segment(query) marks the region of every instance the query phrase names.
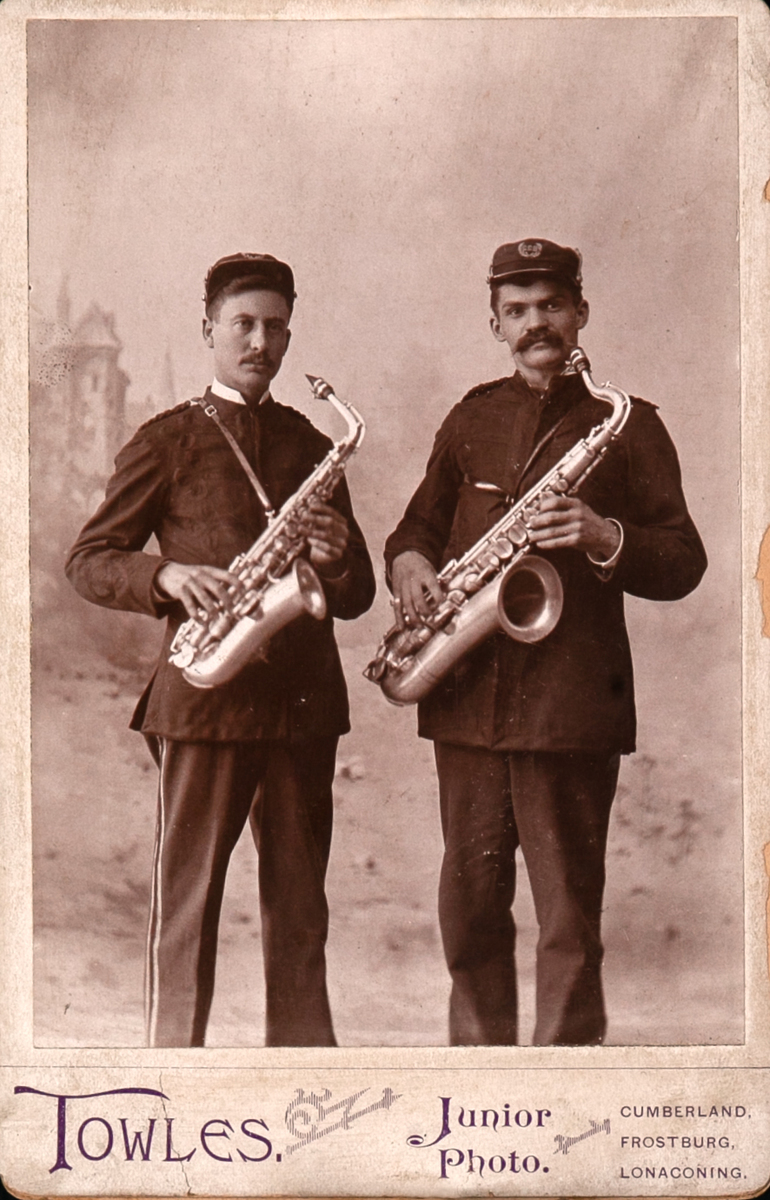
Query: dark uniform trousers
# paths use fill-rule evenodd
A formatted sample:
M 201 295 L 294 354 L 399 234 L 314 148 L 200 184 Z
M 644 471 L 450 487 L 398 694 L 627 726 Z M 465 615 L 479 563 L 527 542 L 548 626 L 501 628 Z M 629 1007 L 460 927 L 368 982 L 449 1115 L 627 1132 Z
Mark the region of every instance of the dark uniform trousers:
M 439 916 L 445 955 L 452 980 L 450 1007 L 450 1045 L 511 1045 L 517 1043 L 517 989 L 514 959 L 515 928 L 511 909 L 515 890 L 515 851 L 521 846 L 530 881 L 540 932 L 537 948 L 537 1021 L 533 1040 L 536 1045 L 601 1044 L 607 1028 L 601 980 L 602 949 L 600 923 L 605 874 L 604 860 L 610 812 L 618 777 L 619 757 L 579 752 L 506 752 L 435 742 L 445 852 L 439 891 Z
M 248 818 L 259 856 L 259 888 L 266 990 L 266 1045 L 335 1046 L 335 1041 L 326 986 L 325 961 L 328 915 L 324 886 L 332 833 L 332 791 L 337 737 L 318 737 L 299 742 L 186 742 L 148 736 L 147 741 L 160 769 L 146 974 L 148 1041 L 149 1046 L 202 1046 L 214 988 L 218 925 L 229 858 Z

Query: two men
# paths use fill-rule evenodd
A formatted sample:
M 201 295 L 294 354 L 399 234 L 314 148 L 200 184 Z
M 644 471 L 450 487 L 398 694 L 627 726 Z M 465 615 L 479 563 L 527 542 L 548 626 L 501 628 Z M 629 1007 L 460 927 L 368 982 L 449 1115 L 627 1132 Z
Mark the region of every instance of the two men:
M 303 415 L 276 402 L 268 391 L 288 348 L 295 291 L 291 268 L 268 255 L 244 254 L 218 260 L 206 276 L 204 338 L 212 351 L 215 378 L 200 403 L 188 402 L 147 422 L 120 453 L 102 505 L 82 531 L 67 561 L 68 578 L 84 598 L 105 606 L 169 619 L 156 671 L 136 710 L 131 726 L 145 734 L 160 771 L 146 979 L 149 1045 L 202 1046 L 213 992 L 219 915 L 229 857 L 248 818 L 257 847 L 266 987 L 267 1045 L 335 1045 L 324 972 L 328 914 L 324 885 L 332 828 L 332 786 L 338 737 L 349 729 L 347 695 L 331 618 L 353 619 L 370 607 L 375 588 L 372 566 L 343 480 L 329 503 L 313 502 L 307 554 L 323 585 L 328 607 L 324 621 L 302 616 L 273 637 L 265 660 L 251 663 L 227 685 L 206 691 L 191 686 L 167 659 L 174 634 L 182 620 L 227 604 L 231 560 L 251 546 L 267 524 L 263 505 L 221 427 L 204 409 L 208 406 L 235 440 L 276 512 L 325 457 L 331 444 Z M 161 555 L 144 550 L 153 533 Z
M 635 749 L 635 717 L 631 658 L 623 611 L 623 592 L 655 600 L 678 600 L 696 587 L 706 567 L 706 555 L 683 498 L 677 453 L 653 405 L 634 399 L 628 424 L 576 497 L 548 497 L 530 523 L 532 540 L 559 572 L 565 593 L 561 618 L 552 634 L 533 645 L 496 634 L 465 657 L 419 704 L 419 734 L 434 741 L 445 852 L 440 883 L 439 914 L 446 960 L 451 974 L 450 1035 L 451 1044 L 515 1044 L 518 1035 L 514 928 L 515 852 L 521 846 L 531 884 L 539 926 L 535 1044 L 600 1044 L 607 1030 L 601 979 L 600 923 L 608 826 L 621 756 Z M 512 351 L 515 375 L 473 389 L 452 409 L 437 434 L 426 473 L 385 549 L 397 617 L 401 627 L 419 623 L 443 597 L 435 573 L 463 553 L 608 413 L 565 364 L 588 318 L 577 252 L 540 238 L 499 246 L 489 273 L 492 333 Z
M 452 981 L 451 1044 L 515 1044 L 518 1034 L 513 918 L 516 848 L 522 846 L 539 920 L 536 1044 L 597 1044 L 605 1037 L 600 924 L 607 831 L 621 755 L 635 749 L 632 664 L 623 613 L 623 592 L 666 601 L 684 596 L 697 585 L 706 567 L 705 552 L 686 508 L 675 449 L 652 404 L 635 400 L 626 428 L 576 497 L 548 497 L 531 523 L 533 541 L 559 572 L 565 593 L 561 620 L 545 641 L 527 645 L 497 633 L 461 660 L 419 705 L 419 734 L 434 740 L 445 848 L 439 900 L 441 931 Z M 334 1045 L 323 971 L 328 916 L 323 886 L 331 829 L 331 786 L 337 737 L 349 727 L 346 696 L 331 625 L 302 618 L 274 638 L 266 661 L 253 664 L 222 689 L 200 693 L 167 661 L 169 644 L 184 615 L 226 603 L 227 565 L 265 527 L 262 508 L 221 432 L 197 404 L 181 406 L 144 425 L 119 456 L 104 504 L 82 533 L 69 558 L 68 575 L 83 596 L 101 604 L 170 618 L 158 669 L 133 718 L 157 752 L 160 786 L 148 963 L 150 1034 L 155 1045 L 202 1045 L 212 992 L 218 916 L 229 855 L 248 816 L 257 842 L 267 988 L 267 1044 Z M 565 364 L 588 318 L 577 251 L 540 239 L 504 245 L 495 252 L 490 275 L 493 335 L 512 351 L 515 375 L 471 390 L 440 427 L 424 478 L 385 549 L 399 624 L 418 624 L 442 598 L 436 571 L 469 548 L 607 413 Z M 294 287 L 291 269 L 268 256 L 238 256 L 218 261 L 207 276 L 204 335 L 213 352 L 216 378 L 205 397 L 237 440 L 277 508 L 326 453 L 329 444 L 304 418 L 274 402 L 268 390 L 287 348 Z M 308 555 L 323 580 L 330 614 L 351 619 L 368 609 L 375 591 L 371 566 L 342 483 L 331 505 L 317 504 Z M 160 559 L 143 550 L 152 532 L 159 538 Z

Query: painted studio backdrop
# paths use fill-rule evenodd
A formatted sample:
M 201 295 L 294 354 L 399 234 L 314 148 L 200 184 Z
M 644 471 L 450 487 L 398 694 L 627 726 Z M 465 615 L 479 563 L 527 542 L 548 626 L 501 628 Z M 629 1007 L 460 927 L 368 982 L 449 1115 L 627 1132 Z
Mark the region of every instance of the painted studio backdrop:
M 35 972 L 35 1042 L 43 1046 L 117 1046 L 142 1044 L 142 976 L 157 775 L 142 740 L 126 728 L 153 661 L 161 630 L 149 619 L 94 609 L 72 593 L 61 572 L 66 551 L 99 499 L 116 450 L 150 415 L 203 391 L 213 371 L 200 334 L 203 274 L 216 258 L 240 250 L 267 251 L 293 264 L 298 288 L 291 349 L 272 391 L 338 438 L 340 425 L 309 393 L 304 372 L 324 376 L 366 416 L 368 437 L 348 473 L 356 511 L 379 569 L 379 594 L 371 614 L 337 628 L 351 695 L 353 731 L 340 745 L 330 875 L 329 988 L 340 1045 L 444 1045 L 448 986 L 435 913 L 441 846 L 431 745 L 416 739 L 414 710 L 394 710 L 360 674 L 391 617 L 380 564 L 382 544 L 420 478 L 435 430 L 452 404 L 473 385 L 512 373 L 508 351 L 490 336 L 486 270 L 498 243 L 541 236 L 581 249 L 591 317 L 582 337 L 596 376 L 657 404 L 680 452 L 688 501 L 711 563 L 698 591 L 676 605 L 628 600 L 640 724 L 637 754 L 624 761 L 611 829 L 604 924 L 609 1042 L 616 1044 L 736 1043 L 744 1039 L 740 755 L 738 221 L 735 23 L 727 18 L 390 21 L 31 21 L 29 28 L 30 315 L 34 638 L 33 744 Z M 221 927 L 217 988 L 207 1042 L 214 1046 L 260 1045 L 264 1028 L 255 854 L 246 834 L 232 861 Z M 523 1042 L 532 1032 L 535 924 L 523 868 L 517 901 Z

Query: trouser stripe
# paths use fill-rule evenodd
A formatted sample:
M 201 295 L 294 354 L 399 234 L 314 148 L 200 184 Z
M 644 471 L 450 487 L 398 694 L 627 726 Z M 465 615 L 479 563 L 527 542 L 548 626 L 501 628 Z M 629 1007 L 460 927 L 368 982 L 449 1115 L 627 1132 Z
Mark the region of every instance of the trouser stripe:
M 155 843 L 153 857 L 150 907 L 147 942 L 145 1009 L 147 1045 L 151 1047 L 155 1044 L 157 1028 L 159 994 L 158 989 L 159 967 L 159 954 L 162 920 L 162 853 L 165 835 L 165 774 L 167 743 L 166 738 L 159 738 L 160 755 L 159 768 L 158 803 Z

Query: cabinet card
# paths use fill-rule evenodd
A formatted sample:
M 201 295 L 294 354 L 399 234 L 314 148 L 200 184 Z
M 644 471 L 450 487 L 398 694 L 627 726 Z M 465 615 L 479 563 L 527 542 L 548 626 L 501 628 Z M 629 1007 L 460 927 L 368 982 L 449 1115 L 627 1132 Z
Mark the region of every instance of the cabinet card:
M 203 3 L 6 0 L 2 7 L 3 380 L 4 678 L 0 1174 L 11 1192 L 33 1196 L 750 1196 L 770 1179 L 767 787 L 770 549 L 767 287 L 768 9 L 758 0 L 655 5 L 496 3 Z M 627 420 L 592 394 L 605 455 L 577 486 L 576 541 L 543 549 L 556 567 L 554 630 L 540 640 L 506 636 L 498 609 L 420 703 L 396 706 L 363 674 L 395 617 L 382 559 L 387 537 L 438 569 L 515 504 L 527 450 L 583 455 L 546 364 L 579 340 L 595 387 L 633 398 Z M 370 607 L 352 522 L 296 549 L 317 569 L 347 683 L 351 726 L 337 747 L 326 895 L 328 741 L 346 725 L 336 667 L 312 665 L 325 621 L 294 614 L 266 644 L 237 706 L 189 685 L 182 722 L 163 620 L 204 602 L 165 565 L 228 567 L 230 541 L 265 525 L 241 465 L 193 397 L 257 431 L 244 450 L 278 508 L 294 492 L 300 443 L 315 438 L 316 500 L 337 453 L 379 586 Z M 366 437 L 352 455 L 345 421 L 305 379 L 318 376 L 362 415 Z M 621 752 L 606 844 L 593 784 Z M 259 281 L 204 313 L 222 274 Z M 546 601 L 526 590 L 510 604 L 525 624 Z M 241 295 L 250 329 L 222 319 Z M 454 622 L 426 634 L 434 648 L 456 636 Z M 499 580 L 521 522 L 492 566 Z M 230 621 L 208 575 L 206 602 Z M 298 809 L 288 800 L 301 753 Z

